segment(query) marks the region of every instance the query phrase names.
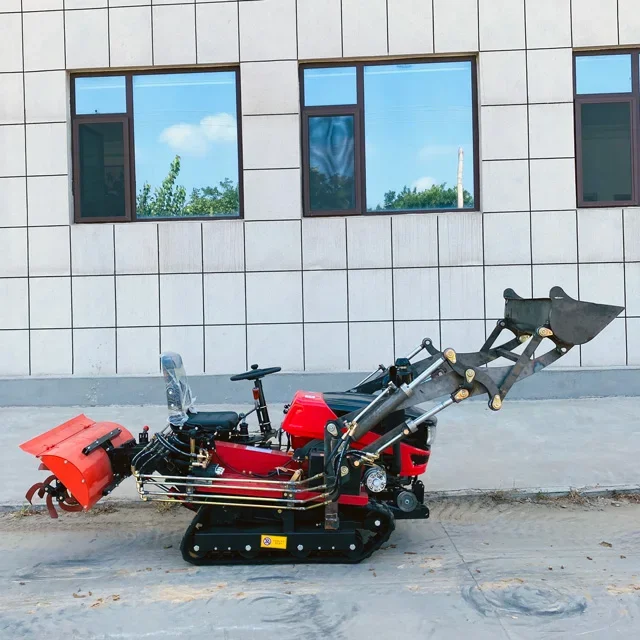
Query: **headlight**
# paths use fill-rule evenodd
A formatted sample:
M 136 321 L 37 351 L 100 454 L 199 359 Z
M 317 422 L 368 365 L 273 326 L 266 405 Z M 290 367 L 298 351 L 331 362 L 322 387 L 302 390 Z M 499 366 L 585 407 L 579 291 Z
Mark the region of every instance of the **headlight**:
M 428 425 L 427 428 L 427 442 L 426 440 L 427 445 L 431 446 L 434 444 L 436 437 L 437 431 L 437 427 L 434 425 Z

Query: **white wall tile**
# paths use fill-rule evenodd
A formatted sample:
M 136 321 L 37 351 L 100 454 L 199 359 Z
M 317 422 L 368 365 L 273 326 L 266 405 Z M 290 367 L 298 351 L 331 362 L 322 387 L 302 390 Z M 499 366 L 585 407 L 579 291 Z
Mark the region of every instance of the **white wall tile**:
M 393 55 L 408 54 L 413 55 L 425 53 L 433 53 L 434 48 L 433 41 L 433 25 L 432 4 L 423 0 L 388 0 L 388 9 L 389 53 Z
M 68 131 L 66 123 L 56 123 L 52 124 L 31 124 L 26 126 L 27 175 L 43 175 L 64 174 L 68 173 Z
M 110 327 L 115 326 L 115 282 L 113 276 L 88 276 L 73 278 L 72 287 L 72 300 L 73 322 L 74 328 Z M 140 300 L 135 301 L 140 304 Z
M 29 229 L 29 276 L 70 275 L 70 248 L 69 227 L 38 227 Z
M 104 9 L 92 9 L 84 11 L 65 11 L 66 66 L 70 69 L 91 68 L 103 68 L 109 66 L 109 34 L 108 11 Z
M 574 157 L 575 153 L 574 128 L 574 107 L 572 103 L 562 104 L 534 104 L 529 107 L 529 123 L 530 157 L 535 158 Z
M 578 234 L 578 254 L 580 262 L 621 262 L 623 258 L 623 238 L 622 209 L 597 209 L 587 209 L 579 210 L 577 218 Z
M 542 263 L 577 263 L 576 220 L 576 215 L 574 211 L 548 211 L 546 212 L 531 212 L 533 264 Z
M 138 375 L 145 374 L 159 374 L 159 360 L 160 346 L 159 329 L 155 327 L 145 327 L 143 328 L 120 328 L 116 330 L 117 342 L 117 373 Z
M 626 295 L 626 314 L 629 316 L 640 316 L 640 263 L 627 263 L 625 267 Z
M 509 50 L 525 48 L 524 0 L 479 0 L 480 49 L 484 51 L 489 50 Z
M 277 221 L 273 222 L 249 222 L 245 224 L 246 261 L 247 271 L 264 271 L 295 270 L 301 268 L 301 230 L 299 221 Z
M 296 34 L 296 17 L 295 0 L 266 0 L 253 4 L 241 1 L 239 6 L 240 32 L 240 55 L 242 61 L 297 59 Z
M 110 275 L 114 273 L 114 225 L 103 224 L 99 225 L 71 225 L 72 271 L 73 275 Z
M 628 366 L 636 366 L 640 365 L 640 318 L 629 318 L 627 321 L 627 340 L 628 362 Z
M 526 104 L 527 99 L 525 51 L 499 51 L 497 52 L 485 52 L 480 57 L 480 104 L 485 105 L 495 105 Z M 504 78 L 509 78 L 508 83 Z
M 391 224 L 389 218 L 382 216 L 367 217 L 362 216 L 347 218 L 347 231 L 348 265 L 349 269 L 362 268 L 378 268 L 391 266 Z
M 485 332 L 485 324 L 483 320 L 463 320 L 459 321 L 443 321 L 441 324 L 441 349 L 452 348 L 459 353 L 466 353 L 478 351 L 484 343 L 486 339 Z
M 526 23 L 527 45 L 530 49 L 553 47 L 570 47 L 572 43 L 571 36 L 571 0 L 526 0 Z
M 244 270 L 244 234 L 242 221 L 233 221 L 217 220 L 203 223 L 203 242 L 204 270 L 208 272 L 231 272 Z
M 548 160 L 531 160 L 530 165 L 531 193 L 531 208 L 537 210 L 575 209 L 576 205 L 575 170 L 575 163 L 573 159 L 550 159 Z
M 2 257 L 0 264 L 0 277 L 25 277 L 28 275 L 27 254 L 27 228 L 0 228 L 0 254 Z
M 69 328 L 61 330 L 36 330 L 30 332 L 31 350 L 31 372 L 32 376 L 57 375 L 67 375 L 72 373 L 72 332 Z
M 387 366 L 393 362 L 393 322 L 358 322 L 349 324 L 350 370 L 362 372 L 370 372 L 376 369 L 380 363 Z
M 203 274 L 176 274 L 174 275 L 160 275 L 160 320 L 162 325 L 203 325 Z
M 529 264 L 531 260 L 530 229 L 530 212 L 511 212 L 509 213 L 496 213 L 484 216 L 484 232 L 485 264 L 492 265 Z
M 579 273 L 580 299 L 585 301 L 606 304 L 624 306 L 625 302 L 624 289 L 624 272 L 622 263 L 610 263 L 608 264 L 579 264 Z
M 269 169 L 300 168 L 300 148 L 299 119 L 297 115 L 267 115 L 265 116 L 244 116 L 242 120 L 243 134 L 243 163 L 245 169 Z
M 257 363 L 262 367 L 279 366 L 285 371 L 303 371 L 303 328 L 301 324 L 282 324 L 280 325 L 251 325 L 247 327 L 248 364 Z
M 581 361 L 583 367 L 598 367 L 621 366 L 626 364 L 626 350 L 625 321 L 621 318 L 617 318 L 600 333 L 595 339 L 581 347 Z
M 113 8 L 109 10 L 109 30 L 110 64 L 115 67 L 138 66 L 150 66 L 152 62 L 152 44 L 151 7 L 139 7 Z
M 564 49 L 532 50 L 527 52 L 528 98 L 530 103 L 567 102 L 573 102 L 573 55 L 571 47 Z
M 456 53 L 463 52 L 473 52 L 478 50 L 478 9 L 477 0 L 434 0 L 435 53 L 452 52 Z
M 439 254 L 441 266 L 481 265 L 483 261 L 482 234 L 482 214 L 469 212 L 461 213 L 451 213 L 440 215 L 438 220 L 439 230 Z
M 59 11 L 48 12 L 24 13 L 23 18 L 24 60 L 25 71 L 65 69 L 64 35 L 63 12 Z
M 342 28 L 341 5 L 341 0 L 297 0 L 298 55 L 300 59 L 327 58 L 335 58 L 342 55 L 342 45 L 341 32 Z
M 303 273 L 304 322 L 334 322 L 347 320 L 347 271 L 311 271 Z
M 22 74 L 13 73 L 11 74 L 0 74 L 0 94 L 3 98 L 0 102 L 0 125 L 11 124 L 20 124 L 25 122 L 24 105 L 23 78 Z
M 154 275 L 133 275 L 129 276 L 117 276 L 116 281 L 116 317 L 118 326 L 153 326 L 159 324 L 159 284 L 158 277 Z M 185 299 L 185 306 L 188 304 Z
M 305 371 L 344 371 L 349 368 L 348 357 L 349 352 L 348 337 L 348 325 L 344 323 L 325 323 L 319 324 L 305 323 L 304 330 Z
M 25 178 L 0 178 L 0 201 L 3 205 L 0 209 L 0 224 L 3 226 L 24 226 L 27 222 L 26 197 Z
M 573 264 L 565 265 L 533 265 L 533 295 L 536 297 L 548 297 L 551 289 L 555 286 L 560 286 L 570 297 L 578 299 L 578 278 L 577 265 Z
M 302 256 L 304 269 L 346 269 L 346 227 L 345 220 L 338 218 L 318 218 L 314 219 L 306 218 L 302 220 Z
M 153 46 L 154 64 L 158 65 L 181 64 L 194 64 L 196 60 L 195 15 L 195 5 L 169 5 L 153 7 Z
M 182 357 L 187 375 L 195 375 L 203 373 L 204 366 L 204 339 L 202 327 L 161 327 L 161 352 L 171 351 L 178 352 Z
M 0 175 L 5 176 L 20 176 L 25 174 L 25 127 L 21 125 L 0 126 Z
M 246 352 L 246 326 L 233 326 L 225 326 L 205 327 L 205 371 L 209 374 L 232 374 L 239 373 L 247 369 Z
M 20 331 L 4 331 L 0 332 L 0 352 L 4 355 L 0 362 L 0 376 L 24 376 L 29 375 L 29 332 L 25 330 Z
M 437 227 L 439 218 L 435 215 L 408 215 L 396 216 L 391 219 L 393 244 L 393 267 L 417 267 L 438 266 L 438 234 Z
M 273 62 L 258 62 L 242 63 L 240 72 L 241 78 L 242 114 L 255 115 L 298 113 L 299 109 L 299 92 L 298 65 L 296 61 L 275 61 Z
M 69 184 L 69 176 L 39 176 L 27 178 L 28 200 L 28 218 L 30 226 L 65 225 L 69 225 L 71 218 Z
M 437 268 L 414 268 L 410 269 L 393 269 L 393 287 L 394 320 L 415 320 L 438 319 L 439 315 L 439 297 L 438 274 Z
M 73 333 L 74 349 L 73 357 L 74 365 L 74 374 L 91 376 L 115 374 L 116 366 L 116 349 L 115 345 L 116 329 L 74 329 Z
M 204 274 L 204 324 L 243 324 L 245 320 L 245 275 L 241 273 L 220 273 L 216 274 Z
M 512 161 L 499 161 L 483 162 L 482 167 L 482 207 L 485 212 L 520 211 L 529 210 L 529 169 L 527 160 L 516 160 Z
M 65 72 L 60 70 L 48 72 L 32 72 L 24 75 L 25 91 L 26 122 L 30 123 L 45 122 L 67 122 L 68 108 L 67 81 Z
M 137 6 L 140 5 L 151 5 L 153 0 L 109 0 L 109 6 L 112 7 Z
M 618 0 L 579 0 L 572 2 L 572 17 L 573 47 L 609 46 L 618 44 Z
M 66 328 L 72 327 L 71 306 L 71 279 L 67 277 L 55 277 L 51 278 L 30 278 L 29 286 L 30 308 L 30 328 L 41 329 Z
M 65 0 L 65 8 L 68 10 L 80 9 L 101 8 L 106 7 L 108 3 L 108 0 Z
M 238 6 L 236 2 L 216 2 L 218 3 L 196 4 L 196 30 L 198 63 L 226 63 L 237 62 L 239 58 L 238 25 Z
M 179 221 L 181 222 L 168 222 L 159 224 L 159 264 L 161 273 L 193 273 L 202 271 L 202 225 L 198 222 Z
M 343 56 L 374 56 L 387 54 L 387 13 L 385 0 L 342 0 Z
M 0 279 L 0 329 L 25 329 L 29 327 L 28 302 L 28 286 L 26 278 L 12 278 L 8 279 Z
M 2 49 L 0 49 L 0 72 L 9 72 L 22 71 L 22 23 L 20 13 L 0 15 L 0 41 L 2 44 Z
M 414 350 L 426 338 L 431 339 L 434 345 L 438 348 L 440 347 L 440 326 L 438 321 L 403 321 L 395 323 L 394 333 L 395 345 L 395 358 L 404 357 Z
M 527 105 L 514 105 L 512 106 L 483 106 L 480 111 L 481 119 L 481 156 L 483 160 L 523 159 L 528 157 Z
M 116 273 L 131 274 L 158 273 L 158 233 L 157 224 L 146 223 L 115 225 L 115 267 Z
M 365 270 L 349 270 L 348 279 L 349 321 L 368 321 L 391 320 L 393 316 L 392 291 L 392 271 L 388 269 L 369 269 Z
M 0 8 L 0 13 L 19 12 L 22 10 L 21 4 L 21 0 L 4 0 Z
M 532 279 L 531 266 L 501 266 L 485 267 L 485 295 L 486 317 L 498 320 L 504 317 L 505 301 L 503 295 L 505 289 L 510 288 L 523 298 L 532 298 Z
M 64 0 L 22 0 L 22 10 L 26 12 L 31 11 L 62 10 Z
M 627 261 L 631 260 L 640 261 L 640 209 L 626 209 L 624 212 L 624 230 L 625 258 Z
M 300 219 L 302 207 L 301 202 L 300 169 L 284 169 L 282 170 L 265 170 L 245 171 L 243 184 L 244 198 L 244 216 L 246 220 L 261 220 Z
M 618 17 L 619 39 L 619 44 L 637 44 L 640 40 L 640 13 L 638 10 L 638 5 L 636 0 L 618 0 Z
M 482 267 L 453 267 L 453 268 L 440 268 L 440 310 L 442 319 L 475 319 L 484 318 L 484 298 L 483 271 Z
M 262 273 L 247 273 L 246 280 L 247 322 L 252 323 L 289 323 L 302 321 L 302 281 L 300 272 L 264 272 Z

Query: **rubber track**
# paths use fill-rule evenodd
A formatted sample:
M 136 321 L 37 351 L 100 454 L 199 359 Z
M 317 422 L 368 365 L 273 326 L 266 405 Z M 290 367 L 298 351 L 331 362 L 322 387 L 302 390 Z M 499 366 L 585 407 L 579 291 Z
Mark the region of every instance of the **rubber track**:
M 363 513 L 361 530 L 368 530 L 373 534 L 362 548 L 362 552 L 356 556 L 346 554 L 342 551 L 313 551 L 306 557 L 302 557 L 289 553 L 285 554 L 282 550 L 268 550 L 262 549 L 255 557 L 246 557 L 235 551 L 213 552 L 201 558 L 193 558 L 187 550 L 193 547 L 192 538 L 197 522 L 197 516 L 190 524 L 181 541 L 180 549 L 184 560 L 197 566 L 281 564 L 357 564 L 368 558 L 384 544 L 390 537 L 395 528 L 395 520 L 391 511 L 385 504 L 377 502 L 369 502 L 367 506 L 362 508 Z M 364 523 L 371 514 L 377 515 L 382 522 L 382 526 L 375 531 L 365 528 Z

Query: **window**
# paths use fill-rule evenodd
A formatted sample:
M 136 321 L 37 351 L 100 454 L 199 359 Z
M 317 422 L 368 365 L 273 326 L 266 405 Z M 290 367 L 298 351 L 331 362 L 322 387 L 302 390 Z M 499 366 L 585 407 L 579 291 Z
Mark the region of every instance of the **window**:
M 192 72 L 106 75 L 80 75 L 72 77 L 74 197 L 76 222 L 124 221 L 154 219 L 236 217 L 241 215 L 241 173 L 239 149 L 238 82 L 236 69 Z
M 339 215 L 372 213 L 441 211 L 479 208 L 477 136 L 476 72 L 474 59 L 460 58 L 447 61 L 351 64 L 337 66 L 303 65 L 301 69 L 303 196 L 305 215 Z
M 583 207 L 639 204 L 638 148 L 637 142 L 640 102 L 638 52 L 618 52 L 610 54 L 595 53 L 575 55 L 575 115 L 578 205 Z

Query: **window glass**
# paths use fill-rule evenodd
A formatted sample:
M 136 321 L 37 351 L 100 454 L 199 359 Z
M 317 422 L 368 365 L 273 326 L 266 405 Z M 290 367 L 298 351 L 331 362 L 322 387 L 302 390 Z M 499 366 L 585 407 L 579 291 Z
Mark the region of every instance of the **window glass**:
M 368 66 L 364 68 L 364 97 L 366 180 L 366 211 L 391 210 L 417 210 L 465 207 L 474 208 L 474 171 L 472 65 L 470 61 L 447 63 L 404 64 Z M 458 193 L 458 176 L 461 185 Z
M 126 97 L 125 78 L 121 76 L 96 76 L 75 78 L 75 110 L 77 115 L 102 114 L 120 114 L 126 112 Z
M 631 56 L 627 54 L 616 55 L 576 56 L 576 94 L 624 93 L 632 91 L 631 68 Z
M 632 154 L 631 131 L 631 104 L 627 101 L 613 103 L 586 103 L 581 105 L 581 126 L 583 201 L 588 202 L 607 202 L 630 201 L 632 197 Z
M 355 178 L 354 115 L 309 117 L 308 129 L 309 147 L 309 186 L 311 211 L 341 211 L 352 210 L 356 207 Z
M 127 160 L 125 156 L 125 128 L 123 122 L 95 122 L 93 123 L 80 123 L 78 127 L 79 175 L 79 186 L 80 210 L 83 218 L 126 217 L 126 196 L 125 181 Z
M 330 68 L 308 68 L 304 70 L 304 92 L 305 106 L 349 105 L 357 103 L 356 67 L 332 67 Z
M 239 216 L 236 72 L 205 72 L 201 73 L 167 74 L 133 76 L 133 119 L 135 130 L 136 214 L 138 218 L 156 217 Z

